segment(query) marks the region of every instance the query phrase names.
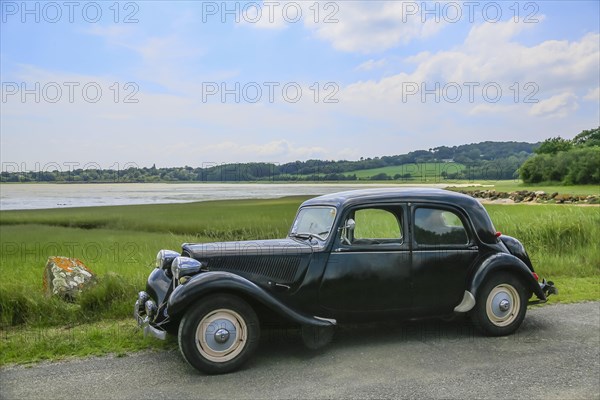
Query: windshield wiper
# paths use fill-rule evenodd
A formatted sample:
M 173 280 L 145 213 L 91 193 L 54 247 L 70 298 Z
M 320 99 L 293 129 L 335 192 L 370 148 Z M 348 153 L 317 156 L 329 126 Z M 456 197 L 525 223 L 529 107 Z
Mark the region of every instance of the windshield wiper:
M 301 239 L 309 239 L 316 238 L 322 241 L 325 241 L 325 238 L 320 235 L 323 235 L 329 233 L 329 231 L 325 231 L 317 234 L 315 233 L 291 233 L 289 237 L 293 237 Z
M 289 236 L 293 238 L 304 239 L 310 239 L 311 237 L 311 235 L 310 234 L 300 233 L 290 233 L 290 235 Z

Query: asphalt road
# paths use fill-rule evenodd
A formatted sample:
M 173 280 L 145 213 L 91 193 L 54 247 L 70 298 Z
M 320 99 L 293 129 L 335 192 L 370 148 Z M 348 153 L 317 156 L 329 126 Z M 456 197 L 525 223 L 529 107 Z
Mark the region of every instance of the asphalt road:
M 568 305 L 555 305 L 530 309 L 522 328 L 514 336 L 499 338 L 480 337 L 468 323 L 445 323 L 440 321 L 374 324 L 344 327 L 337 333 L 333 343 L 321 352 L 311 352 L 305 349 L 293 331 L 273 331 L 264 333 L 258 352 L 243 370 L 228 375 L 204 376 L 188 366 L 176 351 L 148 352 L 138 353 L 119 358 L 111 357 L 90 358 L 56 363 L 45 363 L 30 367 L 11 367 L 0 370 L 0 398 L 5 399 L 151 399 L 227 398 L 487 398 L 600 399 L 600 302 Z

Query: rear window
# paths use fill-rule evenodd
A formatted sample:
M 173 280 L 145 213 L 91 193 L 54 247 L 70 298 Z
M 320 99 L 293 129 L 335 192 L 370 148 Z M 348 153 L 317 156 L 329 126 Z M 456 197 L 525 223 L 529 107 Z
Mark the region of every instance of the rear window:
M 460 218 L 456 213 L 446 210 L 431 208 L 418 208 L 415 212 L 415 239 L 417 244 L 426 245 L 466 245 L 469 241 L 467 232 Z

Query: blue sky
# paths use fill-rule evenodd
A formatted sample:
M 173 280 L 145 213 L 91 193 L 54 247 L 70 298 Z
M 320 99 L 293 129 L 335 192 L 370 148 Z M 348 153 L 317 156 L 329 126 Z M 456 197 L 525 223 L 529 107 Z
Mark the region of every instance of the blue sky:
M 197 166 L 228 162 L 268 161 L 277 163 L 310 159 L 352 159 L 405 153 L 412 150 L 490 140 L 538 141 L 553 136 L 573 137 L 576 133 L 599 125 L 600 75 L 599 1 L 488 2 L 363 2 L 357 1 L 319 2 L 194 2 L 190 1 L 82 2 L 2 2 L 1 39 L 2 108 L 0 153 L 3 170 L 43 169 L 52 163 L 82 166 L 95 164 L 105 168 L 130 163 L 141 166 Z

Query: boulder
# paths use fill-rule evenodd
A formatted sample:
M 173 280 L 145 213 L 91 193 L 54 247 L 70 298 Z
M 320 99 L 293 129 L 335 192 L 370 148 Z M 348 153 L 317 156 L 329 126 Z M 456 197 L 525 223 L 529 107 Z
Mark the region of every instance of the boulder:
M 554 196 L 554 198 L 555 202 L 560 204 L 563 203 L 567 202 L 571 202 L 572 199 L 570 195 L 566 194 L 560 194 L 556 196 Z
M 78 294 L 97 283 L 96 275 L 78 259 L 58 256 L 53 256 L 48 258 L 44 273 L 43 279 L 44 289 L 47 296 L 57 296 L 68 301 L 73 301 Z
M 557 191 L 550 194 L 544 191 L 533 191 L 523 190 L 508 192 L 498 192 L 494 190 L 475 190 L 473 191 L 459 191 L 461 193 L 469 195 L 475 198 L 479 198 L 496 202 L 503 200 L 502 203 L 541 202 L 546 203 L 551 200 L 558 204 L 568 204 L 585 202 L 592 204 L 600 204 L 600 196 L 594 195 L 589 195 L 587 196 L 581 195 L 559 194 Z

